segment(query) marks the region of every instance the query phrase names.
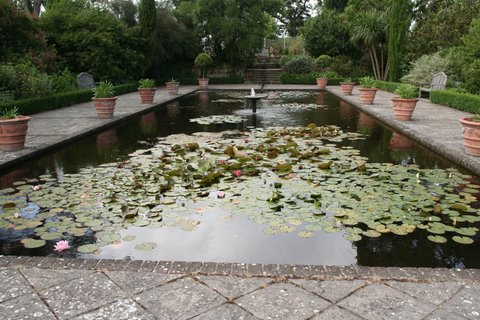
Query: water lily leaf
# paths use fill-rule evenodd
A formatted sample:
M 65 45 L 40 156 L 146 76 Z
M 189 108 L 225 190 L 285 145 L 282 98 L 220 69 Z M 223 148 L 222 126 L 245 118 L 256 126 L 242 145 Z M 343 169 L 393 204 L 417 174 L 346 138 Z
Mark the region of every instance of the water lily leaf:
M 476 228 L 458 228 L 454 230 L 457 233 L 461 235 L 468 236 L 473 236 L 477 233 L 478 229 Z
M 157 246 L 157 244 L 153 242 L 142 242 L 144 243 L 137 244 L 135 247 L 136 250 L 143 251 L 150 251 L 156 248 Z
M 338 227 L 330 225 L 327 225 L 323 227 L 323 229 L 325 232 L 332 233 L 338 232 L 341 230 Z
M 472 238 L 466 237 L 455 236 L 451 238 L 453 239 L 452 240 L 458 243 L 463 244 L 472 244 L 474 242 Z
M 298 233 L 298 236 L 302 238 L 311 238 L 313 235 L 313 233 L 308 231 L 302 231 Z
M 46 242 L 45 240 L 41 240 L 28 238 L 26 239 L 21 240 L 21 242 L 25 248 L 30 249 L 39 248 L 44 246 L 45 244 L 46 246 Z
M 48 232 L 50 233 L 46 233 L 42 235 L 41 234 L 41 239 L 46 240 L 52 240 L 60 238 L 62 235 L 61 233 L 57 232 Z
M 79 246 L 77 249 L 78 252 L 83 253 L 90 254 L 88 253 L 93 253 L 99 250 L 99 246 L 96 244 L 87 244 L 85 245 Z
M 356 233 L 346 233 L 342 236 L 347 240 L 352 241 L 352 242 L 359 241 L 362 239 L 361 235 L 360 235 Z
M 439 243 L 442 244 L 447 242 L 447 238 L 446 238 L 442 236 L 438 236 L 430 235 L 426 238 L 429 240 L 435 243 Z
M 106 234 L 102 236 L 101 235 L 100 240 L 103 242 L 108 243 L 112 243 L 120 240 L 122 238 L 118 235 L 116 234 Z
M 122 240 L 127 241 L 132 241 L 136 239 L 136 236 L 134 235 L 127 235 L 123 237 Z

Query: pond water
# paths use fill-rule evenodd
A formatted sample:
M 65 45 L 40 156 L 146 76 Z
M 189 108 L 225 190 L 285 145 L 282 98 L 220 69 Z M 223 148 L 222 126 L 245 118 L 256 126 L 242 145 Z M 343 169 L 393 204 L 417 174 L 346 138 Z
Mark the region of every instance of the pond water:
M 0 254 L 78 256 L 90 258 L 141 259 L 187 261 L 385 266 L 480 267 L 479 236 L 479 182 L 444 159 L 422 148 L 409 139 L 379 124 L 372 118 L 326 92 L 268 92 L 268 98 L 259 103 L 256 115 L 244 107 L 242 98 L 247 92 L 200 92 L 65 147 L 3 173 L 0 180 L 1 193 L 0 222 Z M 182 142 L 183 136 L 166 137 L 175 134 L 190 134 L 198 132 L 221 132 L 238 129 L 241 134 L 211 136 L 204 134 L 199 140 L 199 145 L 172 148 L 173 144 Z M 68 240 L 71 249 L 58 253 L 53 250 L 58 240 Z M 214 115 L 229 115 L 229 117 L 205 118 Z M 286 131 L 279 127 L 302 127 Z

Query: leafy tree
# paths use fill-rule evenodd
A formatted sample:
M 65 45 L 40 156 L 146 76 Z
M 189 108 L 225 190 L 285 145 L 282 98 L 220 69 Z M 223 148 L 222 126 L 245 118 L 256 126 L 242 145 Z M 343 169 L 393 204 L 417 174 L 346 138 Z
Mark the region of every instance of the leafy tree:
M 146 60 L 143 51 L 145 44 L 138 27 L 128 28 L 108 11 L 95 8 L 86 4 L 82 7 L 74 0 L 63 0 L 52 5 L 40 19 L 40 24 L 47 36 L 49 42 L 55 45 L 59 53 L 66 61 L 69 70 L 76 73 L 86 71 L 94 75 L 97 80 L 109 80 L 117 82 L 123 82 L 140 78 L 145 70 Z
M 400 69 L 403 58 L 403 55 L 405 47 L 405 41 L 409 27 L 411 23 L 412 7 L 410 0 L 392 0 L 388 13 L 388 56 L 389 76 L 391 81 L 397 81 L 400 77 Z
M 386 80 L 388 73 L 388 66 L 386 63 L 386 38 L 388 27 L 385 14 L 379 10 L 371 9 L 372 10 L 359 12 L 355 18 L 351 23 L 351 28 L 350 32 L 351 36 L 351 41 L 358 46 L 366 49 L 369 53 L 374 75 L 376 79 Z
M 338 12 L 343 12 L 345 9 L 349 1 L 350 0 L 319 0 L 318 3 L 319 7 L 323 8 L 322 9 L 333 10 L 340 11 Z
M 140 0 L 139 11 L 140 28 L 142 32 L 146 37 L 150 37 L 154 33 L 156 24 L 156 7 L 155 0 Z
M 473 19 L 480 16 L 480 1 L 476 0 L 417 0 L 417 4 L 414 17 L 414 23 L 411 37 L 409 42 L 408 51 L 412 57 L 420 57 L 421 55 L 433 53 L 453 46 L 457 46 L 462 44 L 462 37 L 468 33 L 469 27 Z
M 298 35 L 300 31 L 300 29 L 304 24 L 306 20 L 310 15 L 311 6 L 309 0 L 283 0 L 283 3 L 281 9 L 275 17 L 285 26 L 288 33 L 292 38 Z
M 35 19 L 39 19 L 41 9 L 44 4 L 45 4 L 47 0 L 23 0 L 24 8 L 26 13 L 31 17 Z M 1 0 L 4 1 L 6 0 Z
M 115 16 L 122 21 L 129 27 L 134 27 L 137 23 L 136 16 L 138 9 L 135 3 L 131 0 L 113 0 L 110 4 L 111 9 Z
M 331 56 L 348 54 L 351 49 L 351 46 L 349 42 L 349 33 L 338 13 L 331 10 L 323 10 L 320 15 L 308 19 L 302 29 L 302 34 L 305 40 L 305 49 L 313 56 L 318 56 L 324 54 Z

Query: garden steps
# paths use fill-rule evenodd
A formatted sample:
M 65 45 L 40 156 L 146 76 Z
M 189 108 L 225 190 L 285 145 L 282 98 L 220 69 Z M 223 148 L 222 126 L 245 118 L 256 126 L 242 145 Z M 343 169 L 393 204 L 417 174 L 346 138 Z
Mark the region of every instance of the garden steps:
M 282 73 L 282 69 L 275 68 L 275 69 L 252 68 L 246 70 L 244 75 L 245 83 L 253 83 L 276 84 L 281 84 L 280 77 Z

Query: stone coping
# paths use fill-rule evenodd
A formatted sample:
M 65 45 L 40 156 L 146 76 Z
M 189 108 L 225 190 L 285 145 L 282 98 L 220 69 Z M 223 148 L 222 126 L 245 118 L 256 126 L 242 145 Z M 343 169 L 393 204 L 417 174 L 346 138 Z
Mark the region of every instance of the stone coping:
M 432 281 L 442 282 L 453 281 L 473 281 L 480 282 L 480 269 L 466 269 L 390 267 L 339 266 L 303 265 L 233 263 L 201 262 L 169 261 L 133 260 L 93 259 L 48 257 L 10 256 L 0 256 L 0 268 L 31 268 L 73 270 L 121 271 L 136 272 L 149 272 L 167 274 L 214 275 L 224 276 L 302 278 L 320 280 L 354 280 L 359 279 L 373 281 L 393 280 L 400 281 L 415 281 L 419 282 Z

